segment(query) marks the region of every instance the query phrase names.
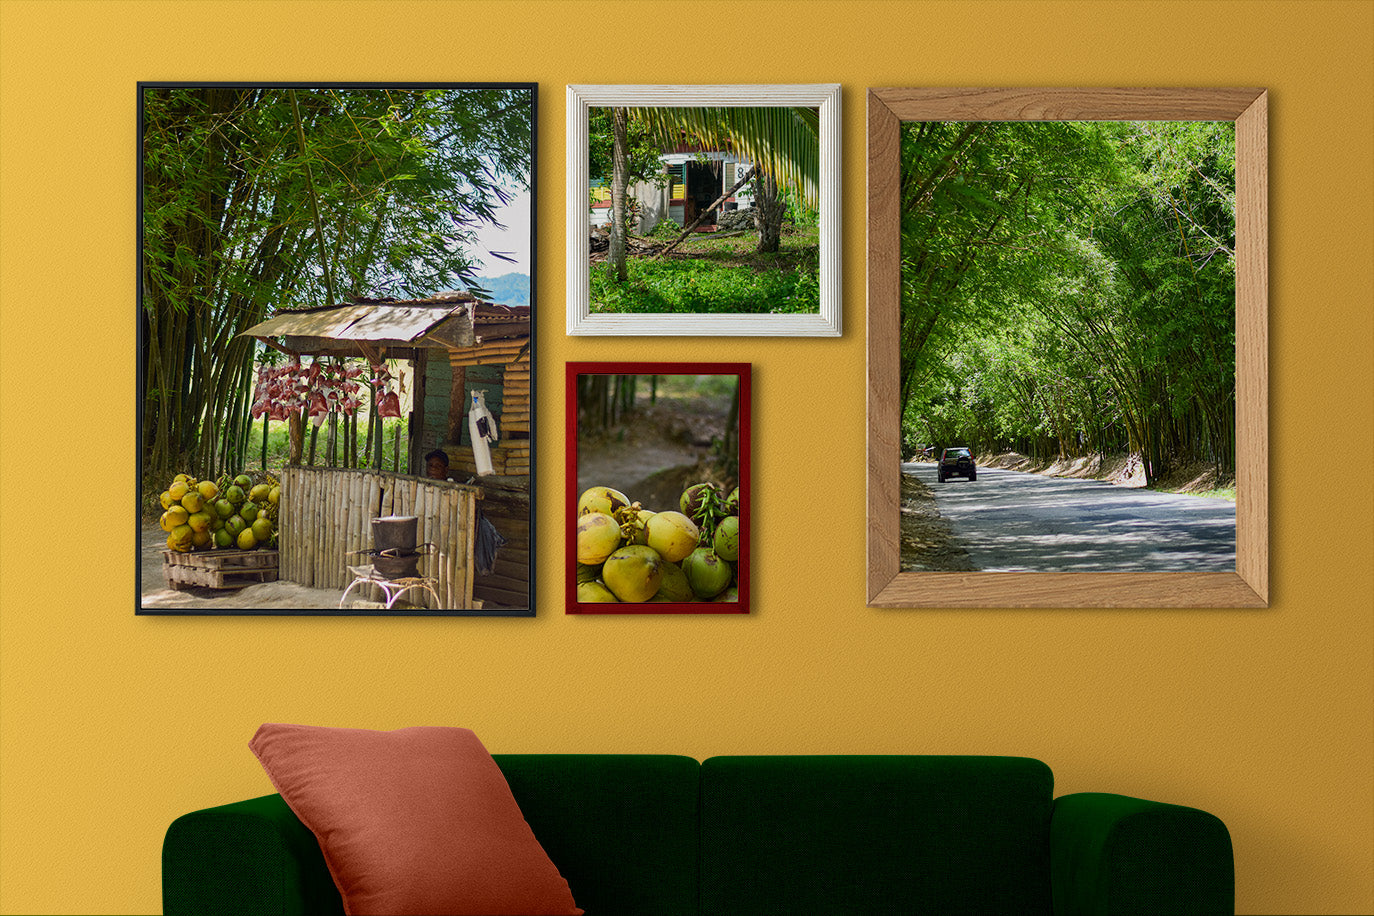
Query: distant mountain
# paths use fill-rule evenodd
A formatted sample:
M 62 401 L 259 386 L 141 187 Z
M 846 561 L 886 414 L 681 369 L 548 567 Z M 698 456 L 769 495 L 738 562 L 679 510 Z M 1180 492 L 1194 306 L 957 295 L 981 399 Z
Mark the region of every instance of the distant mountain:
M 482 277 L 475 278 L 475 282 L 485 290 L 481 295 L 500 305 L 525 306 L 530 305 L 531 280 L 529 275 L 521 273 L 509 273 L 490 278 Z

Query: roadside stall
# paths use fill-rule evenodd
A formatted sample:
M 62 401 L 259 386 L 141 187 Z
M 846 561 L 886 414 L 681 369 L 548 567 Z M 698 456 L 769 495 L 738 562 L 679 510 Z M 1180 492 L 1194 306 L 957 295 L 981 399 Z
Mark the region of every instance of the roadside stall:
M 288 415 L 291 437 L 289 466 L 282 472 L 281 577 L 307 586 L 350 589 L 364 568 L 377 575 L 379 549 L 374 538 L 375 520 L 400 516 L 417 517 L 418 577 L 431 581 L 405 596 L 406 602 L 449 608 L 529 607 L 530 309 L 485 303 L 462 291 L 418 300 L 359 298 L 342 305 L 281 312 L 244 332 L 292 359 L 365 358 L 374 369 L 388 360 L 408 360 L 414 369 L 404 474 L 369 469 L 301 466 L 307 418 L 298 410 Z M 476 391 L 499 438 L 485 450 L 490 472 L 480 475 L 467 420 Z M 425 478 L 425 455 L 437 448 L 450 457 L 449 480 Z M 392 590 L 370 589 L 384 604 Z M 486 550 L 478 550 L 479 535 L 484 534 Z M 499 542 L 493 561 L 489 547 Z

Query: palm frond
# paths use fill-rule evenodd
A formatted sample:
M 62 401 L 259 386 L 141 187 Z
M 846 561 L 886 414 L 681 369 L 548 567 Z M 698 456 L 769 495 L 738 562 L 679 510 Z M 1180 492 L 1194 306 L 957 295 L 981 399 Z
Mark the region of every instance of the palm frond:
M 629 109 L 630 116 L 648 125 L 664 149 L 673 149 L 685 141 L 704 150 L 732 150 L 772 177 L 781 186 L 790 188 L 811 207 L 819 208 L 820 116 L 815 108 L 772 106 L 768 107 L 646 107 Z

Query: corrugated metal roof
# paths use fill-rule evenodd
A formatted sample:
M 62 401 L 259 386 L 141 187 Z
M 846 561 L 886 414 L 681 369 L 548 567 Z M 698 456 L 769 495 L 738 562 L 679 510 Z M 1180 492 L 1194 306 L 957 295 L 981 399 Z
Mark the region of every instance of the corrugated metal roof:
M 341 340 L 394 340 L 413 341 L 452 314 L 464 312 L 466 305 L 455 306 L 451 304 L 425 306 L 381 304 L 356 304 L 309 312 L 283 312 L 246 330 L 243 334 L 247 336 L 264 337 L 289 336 L 318 337 Z
M 450 347 L 471 344 L 474 326 L 488 327 L 488 336 L 499 338 L 528 336 L 531 316 L 529 306 L 505 306 L 479 301 L 466 293 L 447 293 L 423 300 L 363 299 L 350 304 L 282 312 L 242 332 L 240 336 L 314 338 L 327 340 L 362 342 L 384 341 L 414 343 L 431 331 L 436 335 L 432 342 Z
M 466 312 L 466 306 L 455 306 L 379 305 L 368 307 L 368 311 L 347 327 L 330 336 L 343 340 L 397 340 L 412 341 L 452 314 Z
M 365 305 L 347 305 L 330 309 L 305 312 L 284 311 L 244 331 L 240 336 L 271 337 L 286 335 L 332 337 L 352 324 L 375 306 Z

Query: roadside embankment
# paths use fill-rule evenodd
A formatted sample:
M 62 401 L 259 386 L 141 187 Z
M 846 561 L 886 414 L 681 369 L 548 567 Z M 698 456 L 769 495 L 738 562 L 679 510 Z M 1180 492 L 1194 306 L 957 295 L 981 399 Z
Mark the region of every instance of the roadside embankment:
M 1096 455 L 1078 458 L 1034 459 L 1015 452 L 1006 452 L 977 459 L 979 466 L 1006 469 L 1057 477 L 1106 480 L 1121 486 L 1139 488 L 1146 486 L 1143 464 L 1138 454 Z M 1234 500 L 1235 476 L 1218 476 L 1214 464 L 1198 462 L 1176 468 L 1154 483 L 1151 489 L 1168 492 L 1215 496 Z
M 903 473 L 901 477 L 900 538 L 900 571 L 905 572 L 960 571 L 975 571 L 979 568 L 973 564 L 964 548 L 957 543 L 948 521 L 941 516 L 930 488 L 912 474 Z

